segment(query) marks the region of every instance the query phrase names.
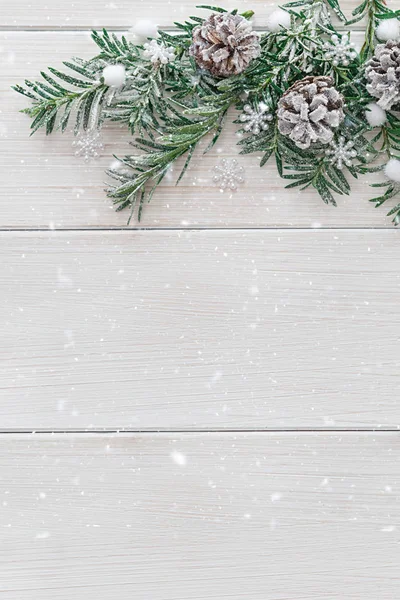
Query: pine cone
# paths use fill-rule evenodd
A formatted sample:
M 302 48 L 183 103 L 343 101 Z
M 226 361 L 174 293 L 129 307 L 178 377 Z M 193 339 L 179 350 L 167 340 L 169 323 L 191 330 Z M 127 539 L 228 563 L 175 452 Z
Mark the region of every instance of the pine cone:
M 376 47 L 374 56 L 368 61 L 366 71 L 366 77 L 369 83 L 365 86 L 370 95 L 379 99 L 377 103 L 384 110 L 390 109 L 394 105 L 400 103 L 400 42 L 389 41 L 385 44 L 381 44 Z
M 278 104 L 278 126 L 280 133 L 290 138 L 299 148 L 306 149 L 313 143 L 317 142 L 325 144 L 330 143 L 333 137 L 332 128 L 337 128 L 344 118 L 343 106 L 344 100 L 342 96 L 333 86 L 333 81 L 331 77 L 319 76 L 308 76 L 292 85 L 283 95 Z
M 252 30 L 251 22 L 239 15 L 228 13 L 213 13 L 207 20 L 192 30 L 193 42 L 190 48 L 190 53 L 195 59 L 199 67 L 206 69 L 216 77 L 227 77 L 241 73 L 246 69 L 251 60 L 259 56 L 261 49 L 257 33 Z

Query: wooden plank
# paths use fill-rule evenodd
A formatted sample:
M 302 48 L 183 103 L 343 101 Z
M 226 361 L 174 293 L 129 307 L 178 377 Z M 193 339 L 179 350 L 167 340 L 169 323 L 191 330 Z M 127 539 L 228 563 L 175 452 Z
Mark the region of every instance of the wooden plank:
M 3 600 L 50 600 L 132 598 L 158 600 L 300 600 L 362 600 L 367 599 L 394 600 L 399 588 L 399 485 L 398 436 L 394 434 L 348 434 L 340 435 L 240 434 L 102 436 L 1 436 L 0 471 L 2 479 L 1 544 L 0 551 L 2 570 L 0 588 Z
M 0 76 L 0 109 L 2 113 L 0 160 L 9 166 L 2 174 L 2 184 L 0 192 L 0 228 L 73 228 L 125 226 L 129 215 L 125 212 L 116 214 L 104 193 L 105 171 L 113 160 L 113 154 L 122 156 L 132 150 L 128 145 L 130 138 L 126 131 L 116 127 L 106 128 L 104 135 L 105 148 L 101 160 L 88 165 L 74 156 L 72 132 L 62 135 L 57 133 L 48 138 L 41 132 L 29 139 L 29 118 L 17 111 L 27 105 L 27 101 L 10 89 L 12 84 L 23 82 L 25 78 L 35 78 L 49 62 L 59 67 L 62 60 L 74 55 L 89 57 L 93 52 L 93 45 L 87 32 L 73 33 L 9 32 L 1 34 L 0 44 L 5 48 Z M 385 206 L 378 210 L 367 200 L 374 195 L 367 183 L 379 180 L 377 174 L 362 178 L 361 182 L 354 182 L 351 197 L 338 199 L 338 208 L 325 205 L 314 191 L 284 190 L 284 182 L 278 177 L 274 161 L 260 170 L 258 154 L 238 158 L 246 170 L 246 184 L 236 193 L 222 192 L 212 183 L 213 167 L 223 156 L 231 158 L 238 155 L 236 125 L 230 124 L 215 147 L 206 157 L 200 153 L 178 187 L 174 184 L 179 173 L 178 167 L 160 188 L 149 206 L 145 208 L 142 225 L 148 227 L 296 227 L 369 226 L 392 227 Z M 361 38 L 359 34 L 356 38 L 360 44 Z
M 154 0 L 150 2 L 137 2 L 133 3 L 129 0 L 122 0 L 99 3 L 94 0 L 82 0 L 78 6 L 75 0 L 36 0 L 30 4 L 23 0 L 15 0 L 13 4 L 5 3 L 2 7 L 1 26 L 27 28 L 35 27 L 46 28 L 71 28 L 75 27 L 88 28 L 113 27 L 129 28 L 139 19 L 152 19 L 162 26 L 171 26 L 174 21 L 182 21 L 191 15 L 208 14 L 197 8 L 199 4 L 197 0 L 186 0 L 178 2 L 166 2 L 162 0 Z M 259 27 L 264 27 L 267 17 L 277 6 L 275 2 L 259 0 L 242 0 L 238 2 L 226 2 L 222 3 L 226 9 L 238 8 L 240 12 L 251 9 L 255 11 L 254 24 Z M 343 11 L 350 17 L 352 10 L 360 3 L 356 0 L 342 0 L 341 5 Z M 388 4 L 397 7 L 394 0 L 388 0 Z
M 4 429 L 65 429 L 108 428 L 147 429 L 394 428 L 400 425 L 399 381 L 398 304 L 400 277 L 398 271 L 400 248 L 397 230 L 344 230 L 242 231 L 216 231 L 1 233 L 0 238 L 0 316 L 2 333 L 0 427 Z

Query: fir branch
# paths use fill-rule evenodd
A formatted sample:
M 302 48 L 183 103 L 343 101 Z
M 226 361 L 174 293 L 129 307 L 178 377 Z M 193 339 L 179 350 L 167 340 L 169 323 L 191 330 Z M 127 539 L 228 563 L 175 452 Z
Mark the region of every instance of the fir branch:
M 362 0 L 347 25 L 367 19 L 365 41 L 359 58 L 343 51 L 342 36 L 331 22 L 331 12 L 345 21 L 338 0 L 295 0 L 283 7 L 290 15 L 290 27 L 260 35 L 261 52 L 240 75 L 219 78 L 198 67 L 199 59 L 190 52 L 194 29 L 205 22 L 204 18 L 195 15 L 182 23 L 176 23 L 177 32 L 161 31 L 158 39 L 149 44 L 154 52 L 105 30 L 91 34 L 98 53 L 88 61 L 77 58 L 64 62 L 62 69 L 49 68 L 48 72 L 42 72 L 42 81 L 26 81 L 24 86 L 16 85 L 14 89 L 29 99 L 33 105 L 23 110 L 32 118 L 32 133 L 43 127 L 49 134 L 57 127 L 63 132 L 74 118 L 74 131 L 99 128 L 106 119 L 127 125 L 136 138 L 133 145 L 137 152 L 121 158 L 122 168 L 112 169 L 109 173 L 116 183 L 107 190 L 117 209 L 130 208 L 130 219 L 137 208 L 139 221 L 145 204 L 150 200 L 173 163 L 181 157 L 186 157 L 177 184 L 181 180 L 200 141 L 210 133 L 211 140 L 206 152 L 213 146 L 221 133 L 229 106 L 234 105 L 242 111 L 245 103 L 256 106 L 264 103 L 274 118 L 265 132 L 256 125 L 253 136 L 246 133 L 239 143 L 241 154 L 257 152 L 262 155 L 261 166 L 274 156 L 278 172 L 287 182 L 286 188 L 315 188 L 325 203 L 336 204 L 335 195 L 350 194 L 349 174 L 353 176 L 382 171 L 387 160 L 400 158 L 400 114 L 394 110 L 387 111 L 387 122 L 368 138 L 369 126 L 365 117 L 366 104 L 377 101 L 367 93 L 363 72 L 364 66 L 375 50 L 375 28 L 382 20 L 399 17 L 400 12 L 388 10 L 384 0 Z M 332 77 L 335 86 L 345 99 L 345 120 L 335 132 L 333 149 L 312 140 L 311 146 L 299 148 L 290 138 L 279 133 L 277 118 L 278 103 L 287 89 L 307 75 Z M 103 69 L 111 64 L 125 67 L 126 81 L 120 88 L 107 87 Z M 339 164 L 333 155 L 341 136 L 352 141 L 357 152 L 356 165 L 339 154 Z M 384 193 L 371 201 L 380 206 L 400 193 L 400 184 L 388 180 L 373 186 L 384 188 Z M 400 223 L 400 202 L 389 213 L 396 225 Z M 214 12 L 227 13 L 226 9 L 210 6 L 199 6 Z M 166 45 L 166 58 L 158 45 Z M 337 167 L 347 165 L 347 174 Z M 250 19 L 252 10 L 242 14 Z M 335 44 L 340 48 L 335 56 Z
M 284 8 L 292 8 L 303 7 L 308 18 L 310 18 L 316 22 L 314 23 L 320 23 L 325 24 L 330 21 L 330 8 L 342 22 L 346 22 L 346 17 L 342 11 L 338 0 L 295 0 L 295 1 L 284 4 Z
M 354 9 L 352 13 L 353 19 L 347 21 L 346 25 L 350 26 L 360 21 L 365 18 L 366 22 L 365 36 L 364 43 L 360 52 L 360 61 L 364 62 L 373 55 L 375 46 L 375 30 L 379 22 L 385 13 L 389 12 L 387 8 L 384 0 L 363 0 L 361 4 Z
M 58 128 L 65 131 L 69 121 L 72 109 L 76 109 L 76 124 L 82 123 L 85 130 L 90 122 L 99 121 L 99 110 L 104 100 L 104 96 L 108 88 L 95 80 L 95 71 L 90 67 L 85 67 L 79 62 L 67 62 L 67 66 L 80 74 L 84 79 L 75 77 L 49 67 L 50 75 L 42 71 L 42 76 L 46 83 L 38 81 L 25 81 L 25 87 L 19 85 L 13 86 L 14 90 L 32 100 L 32 106 L 22 110 L 33 119 L 31 125 L 31 135 L 44 126 L 48 135 L 53 131 L 58 119 Z M 66 87 L 65 82 L 74 89 Z
M 387 181 L 377 184 L 372 184 L 371 187 L 386 187 L 385 193 L 377 197 L 370 199 L 370 203 L 371 202 L 375 203 L 375 207 L 378 208 L 384 204 L 387 201 L 395 197 L 400 194 L 400 185 L 394 182 Z M 387 213 L 387 216 L 393 216 L 392 221 L 396 227 L 400 224 L 400 203 L 399 203 Z
M 127 207 L 131 207 L 131 218 L 138 203 L 138 220 L 140 221 L 144 201 L 150 201 L 156 188 L 160 183 L 172 164 L 183 155 L 188 154 L 187 158 L 177 183 L 181 180 L 189 164 L 195 148 L 201 139 L 210 133 L 214 132 L 213 143 L 217 140 L 222 128 L 222 122 L 231 102 L 230 100 L 220 100 L 216 106 L 204 106 L 197 109 L 187 109 L 182 105 L 183 113 L 178 124 L 176 120 L 173 125 L 164 127 L 163 135 L 155 140 L 137 138 L 132 145 L 141 152 L 141 154 L 129 155 L 120 160 L 128 170 L 111 170 L 107 173 L 119 184 L 108 188 L 107 192 L 119 211 Z M 186 115 L 190 115 L 198 119 L 188 121 Z
M 41 74 L 46 83 L 25 81 L 25 87 L 18 85 L 14 86 L 14 90 L 28 97 L 32 102 L 32 107 L 22 110 L 33 119 L 31 127 L 33 133 L 43 126 L 48 134 L 52 132 L 57 123 L 60 130 L 64 132 L 73 113 L 75 117 L 75 130 L 99 127 L 106 118 L 128 123 L 132 130 L 153 128 L 159 126 L 155 114 L 164 110 L 162 87 L 166 70 L 152 64 L 141 56 L 139 47 L 129 42 L 123 37 L 119 40 L 116 35 L 103 30 L 103 33 L 93 32 L 91 37 L 101 52 L 88 61 L 77 58 L 62 63 L 69 71 L 63 71 L 49 67 L 50 75 L 44 71 Z M 127 75 L 126 84 L 120 89 L 116 90 L 105 85 L 102 76 L 103 67 L 111 64 L 120 64 L 125 67 Z
M 311 186 L 316 190 L 326 204 L 338 205 L 332 192 L 341 195 L 348 195 L 350 187 L 346 178 L 342 172 L 329 162 L 325 155 L 323 148 L 317 147 L 302 153 L 301 159 L 297 156 L 296 147 L 286 142 L 281 140 L 281 155 L 288 164 L 285 164 L 284 169 L 295 172 L 289 175 L 282 173 L 283 179 L 293 179 L 294 181 L 286 186 L 286 188 L 300 187 L 303 190 Z
M 129 68 L 131 66 L 135 66 L 140 59 L 140 52 L 137 46 L 128 42 L 123 35 L 120 40 L 114 33 L 110 35 L 106 29 L 103 29 L 102 33 L 93 30 L 91 37 L 100 50 L 99 54 L 89 61 L 95 63 L 100 60 L 104 61 L 108 64 L 119 63 Z
M 367 166 L 359 168 L 361 173 L 370 173 L 382 171 L 387 161 L 393 158 L 400 161 L 400 120 L 399 113 L 392 111 L 387 111 L 387 121 L 373 139 L 375 146 L 378 146 L 377 154 L 383 158 L 384 162 L 376 166 Z M 373 198 L 369 201 L 374 203 L 377 208 L 381 206 L 389 200 L 400 195 L 400 183 L 389 180 L 380 183 L 372 184 L 371 187 L 379 188 L 381 187 L 386 188 L 385 194 Z M 396 226 L 400 224 L 400 202 L 386 214 L 393 217 L 392 221 Z
M 121 92 L 114 100 L 111 107 L 107 110 L 107 116 L 110 120 L 127 124 L 132 134 L 137 133 L 149 132 L 154 129 L 159 131 L 160 125 L 159 120 L 165 112 L 166 108 L 163 86 L 163 70 L 148 63 L 139 65 L 134 72 L 132 83 L 127 87 L 126 91 Z
M 382 150 L 385 151 L 389 159 L 394 158 L 400 159 L 400 119 L 399 114 L 391 111 L 387 111 L 387 121 L 381 128 L 383 140 Z

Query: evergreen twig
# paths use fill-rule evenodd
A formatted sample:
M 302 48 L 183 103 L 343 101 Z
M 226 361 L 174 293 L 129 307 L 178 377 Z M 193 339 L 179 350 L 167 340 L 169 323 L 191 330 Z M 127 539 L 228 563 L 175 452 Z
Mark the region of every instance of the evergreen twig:
M 349 177 L 382 171 L 388 159 L 400 159 L 400 106 L 395 106 L 387 114 L 387 122 L 372 133 L 372 139 L 367 139 L 371 130 L 365 117 L 366 105 L 375 101 L 367 91 L 363 73 L 365 63 L 375 53 L 375 27 L 387 18 L 400 18 L 400 11 L 390 11 L 383 0 L 364 0 L 354 9 L 351 20 L 347 21 L 337 0 L 294 0 L 283 7 L 290 15 L 290 27 L 262 34 L 260 38 L 261 52 L 240 75 L 220 79 L 199 68 L 189 51 L 194 28 L 203 23 L 203 18 L 194 16 L 182 23 L 176 23 L 176 32 L 161 31 L 157 44 L 168 46 L 174 52 L 174 60 L 165 64 L 150 62 L 142 46 L 104 30 L 91 33 L 99 52 L 88 61 L 77 58 L 64 62 L 62 70 L 51 68 L 41 73 L 43 81 L 25 81 L 25 86 L 17 85 L 13 88 L 28 98 L 33 104 L 23 111 L 31 117 L 31 134 L 43 127 L 48 135 L 57 127 L 63 132 L 74 120 L 74 131 L 99 129 L 106 119 L 126 125 L 135 138 L 132 144 L 136 152 L 121 158 L 122 168 L 111 169 L 108 173 L 115 183 L 107 191 L 117 209 L 130 208 L 130 219 L 137 212 L 139 221 L 145 204 L 149 201 L 175 161 L 185 156 L 185 162 L 176 183 L 181 180 L 201 140 L 210 134 L 209 150 L 219 137 L 229 108 L 233 105 L 241 111 L 246 103 L 255 107 L 264 103 L 274 117 L 267 130 L 254 135 L 247 135 L 243 128 L 238 130 L 244 136 L 238 143 L 241 154 L 257 153 L 261 155 L 261 167 L 273 157 L 279 174 L 287 183 L 286 188 L 314 188 L 326 203 L 336 205 L 336 195 L 350 194 Z M 283 93 L 298 80 L 309 74 L 316 76 L 330 76 L 345 99 L 346 113 L 345 121 L 335 133 L 336 142 L 342 136 L 354 140 L 357 157 L 354 164 L 340 170 L 325 153 L 326 147 L 315 143 L 309 149 L 301 149 L 279 132 L 276 115 L 279 101 Z M 337 31 L 331 19 L 331 11 L 348 26 L 366 20 L 365 40 L 360 55 L 337 65 L 326 57 L 333 34 L 341 40 L 344 34 Z M 105 66 L 122 64 L 126 73 L 125 83 L 117 90 L 107 86 L 102 74 Z M 387 180 L 373 185 L 384 188 L 384 194 L 370 200 L 379 206 L 400 193 L 400 184 Z M 400 223 L 400 202 L 390 212 L 396 225 Z M 222 14 L 227 10 L 218 7 L 200 6 Z M 248 11 L 242 15 L 249 19 L 253 11 Z

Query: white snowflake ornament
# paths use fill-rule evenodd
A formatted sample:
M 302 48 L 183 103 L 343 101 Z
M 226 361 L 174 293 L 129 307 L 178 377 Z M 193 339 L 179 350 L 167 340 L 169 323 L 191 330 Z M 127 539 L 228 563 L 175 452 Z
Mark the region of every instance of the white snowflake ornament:
M 244 182 L 244 168 L 239 165 L 236 159 L 229 160 L 227 159 L 222 159 L 219 164 L 214 167 L 214 173 L 213 180 L 216 185 L 222 190 L 230 189 L 232 191 L 237 190 L 238 186 Z
M 352 166 L 352 159 L 356 157 L 358 153 L 354 148 L 354 143 L 351 139 L 347 141 L 342 135 L 338 141 L 332 141 L 329 148 L 326 150 L 326 154 L 330 159 L 331 164 L 335 166 L 341 171 L 345 165 L 349 167 Z
M 255 135 L 259 134 L 262 131 L 267 130 L 269 126 L 269 122 L 273 120 L 273 115 L 269 111 L 269 107 L 264 103 L 260 103 L 254 108 L 248 104 L 244 106 L 243 111 L 239 119 L 244 125 L 244 131 L 253 133 Z
M 87 131 L 79 132 L 76 137 L 72 145 L 76 148 L 75 152 L 75 156 L 83 158 L 85 162 L 89 162 L 92 159 L 98 159 L 104 146 L 101 140 L 100 133 L 97 129 Z
M 161 43 L 159 44 L 156 40 L 152 40 L 149 42 L 144 44 L 144 51 L 143 53 L 144 57 L 149 59 L 154 64 L 167 64 L 175 59 L 175 53 L 173 47 L 167 46 Z
M 348 66 L 351 61 L 358 55 L 354 47 L 354 43 L 350 43 L 348 38 L 343 36 L 341 39 L 336 35 L 332 35 L 329 41 L 325 42 L 324 46 L 325 54 L 325 58 L 330 61 L 331 61 L 334 66 Z

